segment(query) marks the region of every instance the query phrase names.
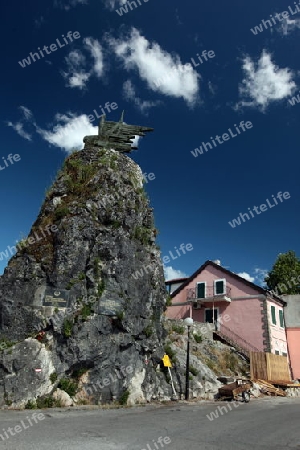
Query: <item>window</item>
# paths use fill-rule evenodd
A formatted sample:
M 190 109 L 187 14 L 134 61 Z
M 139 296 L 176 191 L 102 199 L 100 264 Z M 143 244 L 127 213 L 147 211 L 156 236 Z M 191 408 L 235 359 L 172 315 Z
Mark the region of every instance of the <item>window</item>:
M 287 353 L 286 352 L 282 352 L 282 356 L 286 356 L 287 358 Z
M 281 353 L 277 350 L 275 350 L 275 355 L 279 355 Z
M 205 310 L 205 322 L 210 323 L 215 323 L 217 326 L 217 323 L 219 315 L 219 308 L 213 308 L 215 309 L 207 308 Z
M 226 281 L 225 279 L 221 279 L 219 280 L 215 280 L 214 283 L 214 294 L 216 295 L 225 294 L 225 287 Z
M 272 324 L 276 325 L 276 313 L 275 306 L 271 305 L 271 310 Z
M 283 328 L 284 328 L 284 321 L 283 310 L 279 310 L 279 317 L 280 327 Z
M 197 298 L 205 298 L 206 294 L 206 283 L 204 282 L 200 282 L 198 283 L 197 284 Z

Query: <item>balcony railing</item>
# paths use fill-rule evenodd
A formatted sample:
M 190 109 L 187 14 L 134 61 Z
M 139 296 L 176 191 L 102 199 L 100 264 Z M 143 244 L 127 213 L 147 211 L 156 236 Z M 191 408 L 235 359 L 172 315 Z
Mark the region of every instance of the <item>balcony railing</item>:
M 218 293 L 217 295 L 216 291 L 215 286 L 206 286 L 205 293 L 205 297 L 198 297 L 198 291 L 197 287 L 194 288 L 190 288 L 186 290 L 186 300 L 189 301 L 194 302 L 201 301 L 205 302 L 210 301 L 230 301 L 231 288 L 226 286 L 224 288 L 224 292 L 222 293 Z

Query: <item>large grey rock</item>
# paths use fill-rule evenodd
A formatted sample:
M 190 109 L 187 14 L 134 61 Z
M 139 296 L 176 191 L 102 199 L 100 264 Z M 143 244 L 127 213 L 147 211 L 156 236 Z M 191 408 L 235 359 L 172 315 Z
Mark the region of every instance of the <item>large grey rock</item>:
M 12 258 L 0 279 L 0 338 L 18 343 L 14 346 L 6 349 L 1 353 L 0 374 L 0 406 L 7 403 L 6 398 L 15 405 L 24 405 L 27 401 L 52 392 L 62 377 L 72 377 L 80 369 L 88 370 L 83 388 L 87 390 L 91 402 L 100 403 L 119 399 L 125 391 L 129 391 L 128 403 L 148 401 L 152 398 L 167 398 L 171 395 L 170 386 L 156 372 L 157 361 L 163 356 L 163 340 L 165 336 L 162 313 L 165 309 L 166 296 L 160 253 L 155 243 L 156 231 L 151 210 L 143 189 L 143 178 L 141 170 L 130 158 L 112 150 L 102 150 L 89 147 L 68 157 L 54 184 L 47 194 L 39 215 L 30 232 L 31 244 L 23 248 Z M 56 291 L 62 292 L 68 307 L 57 310 L 54 306 L 45 305 L 45 296 Z M 41 344 L 34 338 L 39 330 L 46 330 Z M 49 380 L 49 375 L 54 372 L 58 375 L 58 381 L 53 385 Z M 41 373 L 32 371 L 37 365 L 44 365 Z M 101 380 L 110 379 L 104 386 Z M 49 232 L 51 225 L 55 231 Z

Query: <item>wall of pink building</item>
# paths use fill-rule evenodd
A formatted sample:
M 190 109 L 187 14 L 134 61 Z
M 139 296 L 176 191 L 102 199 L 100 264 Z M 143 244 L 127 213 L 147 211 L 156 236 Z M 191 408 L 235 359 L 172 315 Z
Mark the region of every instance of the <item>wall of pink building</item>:
M 223 302 L 215 303 L 214 306 L 219 308 L 220 315 L 224 314 L 229 315 L 230 319 L 223 324 L 258 349 L 264 351 L 263 339 L 262 320 L 262 309 L 261 302 L 259 298 L 248 299 L 232 300 L 231 303 Z M 185 302 L 187 298 L 187 290 L 195 287 L 197 282 L 205 281 L 208 286 L 213 286 L 214 280 L 226 278 L 226 286 L 230 288 L 230 298 L 247 296 L 252 295 L 258 295 L 259 293 L 256 289 L 247 285 L 242 281 L 237 280 L 231 276 L 223 273 L 222 271 L 212 266 L 208 266 L 173 298 L 173 305 L 177 302 Z M 208 307 L 212 308 L 212 303 L 208 303 L 199 310 L 192 309 L 192 315 L 193 319 L 200 322 L 204 322 L 204 308 Z M 167 309 L 166 313 L 167 317 L 174 318 L 179 318 L 180 312 L 182 307 L 176 307 L 172 306 Z M 222 322 L 219 329 L 222 331 Z
M 287 328 L 286 333 L 287 331 L 287 337 L 289 352 L 290 361 L 292 369 L 293 377 L 295 379 L 300 379 L 300 329 L 298 328 Z
M 176 306 L 168 307 L 166 311 L 166 317 L 170 319 L 183 319 L 187 317 L 190 317 L 190 313 L 191 307 L 190 305 L 184 305 L 180 306 Z
M 283 307 L 275 301 L 268 299 L 268 307 L 267 309 L 268 313 L 269 331 L 270 333 L 271 351 L 273 354 L 276 350 L 279 351 L 280 355 L 283 353 L 287 353 L 287 344 L 286 333 L 285 328 L 280 328 L 279 315 L 279 310 L 283 311 Z M 276 326 L 272 322 L 271 309 L 271 305 L 275 306 L 276 322 Z
M 260 351 L 264 351 L 262 321 L 262 313 L 261 301 L 257 298 L 253 298 L 249 299 L 233 300 L 228 306 L 226 310 L 226 314 L 229 315 L 230 319 L 225 325 L 253 346 Z M 221 330 L 222 332 L 222 325 Z
M 193 307 L 192 318 L 196 321 L 201 322 L 205 322 L 205 308 L 207 308 L 211 309 L 214 307 L 218 312 L 219 317 L 226 313 L 227 304 L 224 304 L 224 302 L 217 302 L 211 303 L 213 302 L 208 302 L 200 309 L 194 309 Z

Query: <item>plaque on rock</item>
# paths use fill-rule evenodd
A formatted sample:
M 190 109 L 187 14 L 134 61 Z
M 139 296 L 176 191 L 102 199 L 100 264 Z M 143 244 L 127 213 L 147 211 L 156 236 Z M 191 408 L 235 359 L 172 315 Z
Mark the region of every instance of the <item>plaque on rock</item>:
M 117 299 L 114 300 L 110 299 L 102 299 L 104 300 L 100 300 L 99 308 L 98 310 L 98 314 L 114 316 L 120 311 L 122 310 L 122 304 L 121 300 Z
M 65 308 L 68 306 L 69 296 L 69 292 L 68 290 L 64 290 L 49 288 L 47 286 L 45 293 L 44 301 L 43 302 L 43 306 L 50 306 L 60 308 Z

